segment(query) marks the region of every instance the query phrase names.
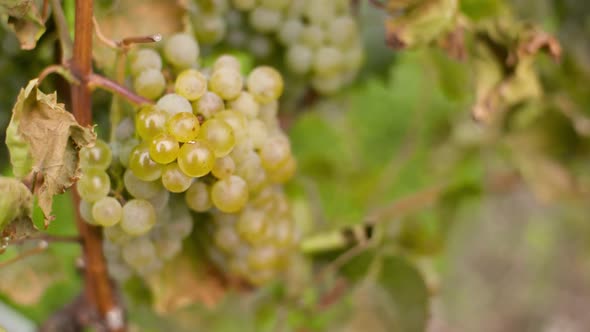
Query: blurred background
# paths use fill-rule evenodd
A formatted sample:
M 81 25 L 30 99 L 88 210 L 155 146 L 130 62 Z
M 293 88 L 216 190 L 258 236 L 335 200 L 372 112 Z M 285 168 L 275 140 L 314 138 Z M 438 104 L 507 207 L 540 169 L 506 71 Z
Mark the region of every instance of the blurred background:
M 590 1 L 578 0 L 460 0 L 459 9 L 464 20 L 454 32 L 464 38 L 393 48 L 386 44 L 385 21 L 403 20 L 404 12 L 389 13 L 362 0 L 357 10 L 365 48 L 365 64 L 354 83 L 335 95 L 303 102 L 286 100 L 281 115 L 299 165 L 298 173 L 288 190 L 303 229 L 310 235 L 369 226 L 377 243 L 344 262 L 337 272 L 331 271 L 323 284 L 299 289 L 295 306 L 276 301 L 283 290 L 276 285 L 250 294 L 233 294 L 214 311 L 196 304 L 162 317 L 151 310 L 145 284 L 125 285 L 137 331 L 187 330 L 212 331 L 284 331 L 271 322 L 283 320 L 296 331 L 581 332 L 590 330 L 590 230 Z M 0 271 L 0 322 L 9 331 L 28 332 L 77 295 L 82 284 L 75 262 L 80 253 L 74 244 L 56 244 L 43 254 L 29 257 Z M 18 90 L 54 60 L 55 33 L 45 34 L 35 51 L 20 51 L 17 39 L 0 25 L 0 132 L 4 134 Z M 56 198 L 53 208 L 57 219 L 48 230 L 51 234 L 74 234 L 73 210 L 67 193 Z M 544 44 L 549 52 L 529 52 L 518 43 L 530 40 L 530 32 L 544 31 L 554 36 L 562 48 L 557 61 L 551 55 L 555 40 Z M 99 20 L 111 20 L 113 11 L 124 18 L 120 1 L 97 1 Z M 95 96 L 96 123 L 106 123 L 110 96 L 100 93 Z M 304 256 L 312 261 L 311 269 L 334 262 L 344 250 Z M 316 311 L 308 309 L 326 299 L 327 290 L 337 290 L 342 278 L 345 283 L 336 303 Z M 0 168 L 5 175 L 11 172 L 5 145 L 0 146 Z M 381 264 L 391 270 L 375 279 L 372 270 L 378 257 Z M 507 61 L 509 52 L 516 52 L 516 60 Z M 43 219 L 36 210 L 36 223 Z M 149 9 L 151 0 L 141 4 Z

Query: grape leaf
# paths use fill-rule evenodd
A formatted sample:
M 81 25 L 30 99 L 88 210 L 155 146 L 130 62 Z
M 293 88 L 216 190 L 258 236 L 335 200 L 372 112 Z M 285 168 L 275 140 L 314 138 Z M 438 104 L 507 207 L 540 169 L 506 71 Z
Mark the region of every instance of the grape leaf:
M 8 24 L 16 35 L 20 43 L 22 49 L 30 50 L 35 48 L 36 43 L 45 31 L 44 23 L 34 1 L 32 0 L 0 0 L 0 15 L 4 14 L 8 15 Z
M 0 232 L 3 238 L 7 237 L 11 240 L 17 240 L 28 236 L 36 230 L 32 222 L 32 218 L 33 198 L 32 194 L 26 186 L 18 180 L 12 178 L 0 177 L 0 190 L 3 194 L 0 198 Z
M 53 196 L 62 193 L 72 185 L 80 175 L 78 149 L 91 145 L 97 139 L 93 129 L 79 125 L 71 113 L 66 112 L 63 104 L 58 104 L 56 94 L 44 94 L 36 88 L 37 81 L 36 79 L 29 82 L 26 88 L 22 89 L 15 104 L 10 125 L 17 128 L 17 135 L 28 144 L 29 154 L 32 159 L 32 171 L 41 174 L 44 181 L 35 193 L 38 197 L 38 203 L 43 212 L 46 227 L 53 218 L 51 214 Z M 18 147 L 22 150 L 22 145 L 15 146 L 13 141 L 6 139 L 12 157 Z

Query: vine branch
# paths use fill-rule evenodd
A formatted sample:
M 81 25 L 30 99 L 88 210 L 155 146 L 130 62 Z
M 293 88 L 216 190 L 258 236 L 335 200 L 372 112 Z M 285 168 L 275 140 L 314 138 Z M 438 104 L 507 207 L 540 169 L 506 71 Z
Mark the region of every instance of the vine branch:
M 109 332 L 121 332 L 126 330 L 122 319 L 113 319 L 122 317 L 122 312 L 116 303 L 114 291 L 109 278 L 105 259 L 103 255 L 102 240 L 100 228 L 90 225 L 83 221 L 78 207 L 80 198 L 76 190 L 72 191 L 75 209 L 76 223 L 82 242 L 85 270 L 85 295 L 91 305 L 96 307 L 101 319 L 106 322 L 106 327 Z M 92 73 L 93 0 L 75 0 L 75 31 L 73 56 L 70 62 L 72 73 L 80 80 L 80 84 L 71 86 L 71 95 L 73 115 L 82 126 L 92 126 L 91 93 L 89 83 Z

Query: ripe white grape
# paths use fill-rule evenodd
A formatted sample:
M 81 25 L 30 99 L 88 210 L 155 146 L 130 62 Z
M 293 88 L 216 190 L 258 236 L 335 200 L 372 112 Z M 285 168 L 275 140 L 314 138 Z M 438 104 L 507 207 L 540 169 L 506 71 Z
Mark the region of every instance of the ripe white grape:
M 131 55 L 131 71 L 133 75 L 137 75 L 143 71 L 149 69 L 162 70 L 162 60 L 159 54 L 155 50 L 144 48 L 146 49 L 141 49 Z
M 278 32 L 277 36 L 280 42 L 284 45 L 291 45 L 297 42 L 303 30 L 304 26 L 303 22 L 298 19 L 290 19 L 283 23 Z
M 175 83 L 175 92 L 179 95 L 185 98 L 190 101 L 198 100 L 206 91 L 207 87 L 207 79 L 203 74 L 196 70 L 192 69 L 188 69 L 180 73 L 177 77 Z
M 192 104 L 194 113 L 202 115 L 206 119 L 210 118 L 216 113 L 222 111 L 224 108 L 224 103 L 222 99 L 218 95 L 213 92 L 208 91 L 200 98 Z
M 282 20 L 282 16 L 280 11 L 260 6 L 251 11 L 249 15 L 249 22 L 253 29 L 259 32 L 266 33 L 272 32 L 278 29 L 280 25 Z
M 77 190 L 81 198 L 86 201 L 92 203 L 108 195 L 110 189 L 110 179 L 106 172 L 98 169 L 86 169 L 82 174 L 76 185 Z
M 285 57 L 285 61 L 288 69 L 297 74 L 303 74 L 307 73 L 310 69 L 314 58 L 314 54 L 312 50 L 308 47 L 304 45 L 300 44 L 295 44 L 288 48 Z
M 172 94 L 167 94 L 160 98 L 156 104 L 157 109 L 164 111 L 170 116 L 172 116 L 178 113 L 185 112 L 192 112 L 192 108 L 190 102 L 185 98 L 177 94 L 171 93 Z
M 116 224 L 121 220 L 122 214 L 122 209 L 121 205 L 118 200 L 112 197 L 104 197 L 93 204 L 92 210 L 92 214 L 94 221 L 98 224 L 102 226 L 108 227 L 112 226 Z
M 216 208 L 227 213 L 233 213 L 242 209 L 248 200 L 248 186 L 244 180 L 238 176 L 233 175 L 227 178 L 217 181 L 213 186 L 211 190 L 211 199 Z
M 194 38 L 187 34 L 180 33 L 172 36 L 166 41 L 164 48 L 164 54 L 166 58 L 171 64 L 179 69 L 189 68 L 196 65 L 199 54 L 199 46 Z
M 324 76 L 337 74 L 342 67 L 343 61 L 343 56 L 342 52 L 338 49 L 333 47 L 321 47 L 316 51 L 313 62 L 313 68 L 316 73 Z
M 135 92 L 139 95 L 149 99 L 155 99 L 159 97 L 164 91 L 166 86 L 166 81 L 163 75 L 160 70 L 154 69 L 146 69 L 138 74 L 135 78 L 133 85 Z
M 271 67 L 267 66 L 259 66 L 250 73 L 247 79 L 247 83 L 248 91 L 261 103 L 267 103 L 278 99 L 282 94 L 284 85 L 282 77 L 278 71 Z
M 237 98 L 242 90 L 243 84 L 243 79 L 240 72 L 230 67 L 225 66 L 218 69 L 213 72 L 209 80 L 209 89 L 225 100 L 231 100 Z
M 134 199 L 127 202 L 123 207 L 123 212 L 121 222 L 121 228 L 127 233 L 131 235 L 138 236 L 146 233 L 155 225 L 156 219 L 156 212 L 152 204 L 146 200 L 138 199 Z
M 224 55 L 219 56 L 215 61 L 213 65 L 213 71 L 217 70 L 223 67 L 229 67 L 238 72 L 241 70 L 241 65 L 238 59 L 234 56 L 228 54 L 224 54 Z
M 247 117 L 251 119 L 256 118 L 259 112 L 260 108 L 259 104 L 254 97 L 249 93 L 243 90 L 237 98 L 229 103 L 229 107 L 233 110 L 242 113 Z
M 162 186 L 159 181 L 145 181 L 141 180 L 135 176 L 131 170 L 127 169 L 124 174 L 123 179 L 125 187 L 127 191 L 132 196 L 136 198 L 143 199 L 149 199 L 155 196 L 162 190 Z
M 212 204 L 210 196 L 210 190 L 206 184 L 200 181 L 195 181 L 189 188 L 185 194 L 185 200 L 188 207 L 193 210 L 197 212 L 205 212 L 211 208 Z
M 122 245 L 122 256 L 125 262 L 132 267 L 137 270 L 149 265 L 156 259 L 157 255 L 155 247 L 148 237 L 139 237 Z

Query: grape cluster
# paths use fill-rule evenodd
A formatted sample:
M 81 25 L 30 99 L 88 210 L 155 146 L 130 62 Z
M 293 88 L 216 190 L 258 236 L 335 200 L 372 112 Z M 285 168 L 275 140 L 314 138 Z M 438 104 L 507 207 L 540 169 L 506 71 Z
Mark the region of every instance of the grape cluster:
M 259 58 L 267 58 L 276 53 L 280 56 L 283 64 L 293 74 L 309 78 L 311 84 L 320 94 L 330 94 L 336 92 L 354 79 L 363 61 L 363 49 L 358 24 L 352 15 L 349 0 L 231 0 L 229 4 L 223 0 L 213 1 L 195 0 L 191 13 L 195 34 L 200 41 L 209 44 L 215 44 L 223 41 L 230 47 L 245 50 Z
M 189 34 L 177 34 L 167 39 L 160 53 L 154 49 L 140 49 L 130 59 L 130 70 L 135 91 L 156 103 L 140 107 L 133 116 L 124 118 L 114 130 L 113 154 L 107 143 L 99 140 L 94 146 L 80 151 L 81 176 L 77 187 L 82 200 L 80 208 L 82 216 L 88 223 L 104 226 L 105 252 L 114 277 L 125 279 L 134 273 L 145 276 L 159 269 L 165 261 L 175 256 L 182 248 L 182 241 L 192 233 L 194 219 L 208 215 L 212 221 L 208 233 L 211 246 L 208 251 L 227 272 L 258 285 L 277 275 L 288 252 L 295 245 L 296 233 L 291 220 L 288 203 L 281 186 L 295 174 L 296 166 L 288 138 L 281 130 L 277 118 L 278 100 L 284 90 L 282 77 L 273 67 L 259 66 L 243 77 L 240 62 L 231 55 L 219 56 L 210 68 L 197 69 L 199 45 Z M 114 165 L 123 170 L 117 185 L 112 186 L 107 170 Z M 243 257 L 244 266 L 236 267 Z

